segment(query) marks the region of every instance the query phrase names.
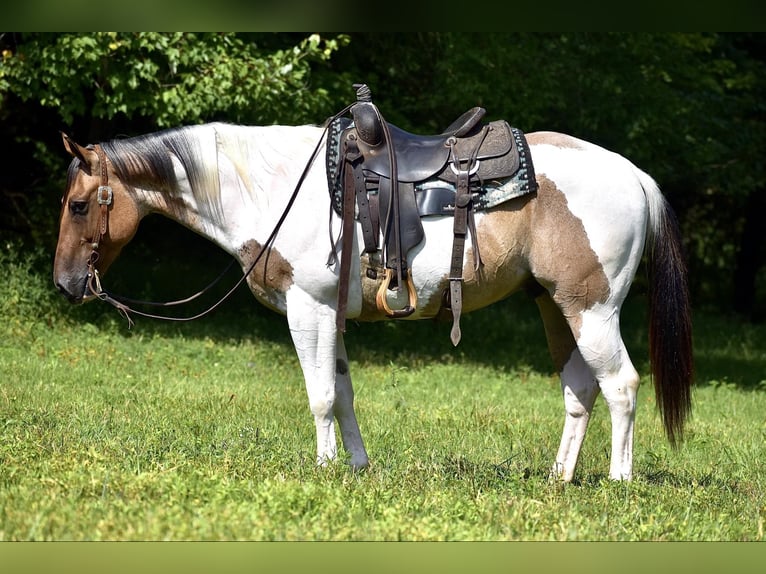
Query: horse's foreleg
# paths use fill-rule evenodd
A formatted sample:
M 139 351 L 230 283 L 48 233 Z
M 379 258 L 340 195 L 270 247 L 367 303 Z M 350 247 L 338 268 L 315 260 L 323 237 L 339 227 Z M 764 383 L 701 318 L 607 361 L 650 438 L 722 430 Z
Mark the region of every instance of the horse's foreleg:
M 308 295 L 301 293 L 292 293 L 288 312 L 288 321 L 293 340 L 303 372 L 311 411 L 315 419 L 317 444 L 317 463 L 322 465 L 337 457 L 337 449 L 334 420 L 338 421 L 344 447 L 350 455 L 350 465 L 357 470 L 368 466 L 368 459 L 354 410 L 354 394 L 350 376 L 348 359 L 342 334 L 337 331 L 334 310 L 317 302 Z
M 288 307 L 287 318 L 292 338 L 304 376 L 310 409 L 315 420 L 317 444 L 317 463 L 322 465 L 337 457 L 337 447 L 333 420 L 336 400 L 336 377 L 337 331 L 335 325 L 335 312 L 331 308 L 316 301 L 307 294 L 291 289 L 288 293 Z
M 367 467 L 369 462 L 354 410 L 354 393 L 350 376 L 348 360 L 342 334 L 338 332 L 336 347 L 337 354 L 336 365 L 336 375 L 335 384 L 336 398 L 334 406 L 334 413 L 340 427 L 342 441 L 345 449 L 350 454 L 350 464 L 352 468 L 359 469 Z

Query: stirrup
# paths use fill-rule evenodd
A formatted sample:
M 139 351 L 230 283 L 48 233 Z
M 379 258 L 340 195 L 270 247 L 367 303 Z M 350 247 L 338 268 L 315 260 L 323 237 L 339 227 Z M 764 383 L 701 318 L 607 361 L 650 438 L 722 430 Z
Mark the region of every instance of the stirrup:
M 403 318 L 409 316 L 416 310 L 417 302 L 417 295 L 409 272 L 405 281 L 407 288 L 409 301 L 407 306 L 398 310 L 392 310 L 387 303 L 386 293 L 390 284 L 393 274 L 393 269 L 387 268 L 384 280 L 378 290 L 376 297 L 376 303 L 378 310 L 384 313 L 390 318 Z

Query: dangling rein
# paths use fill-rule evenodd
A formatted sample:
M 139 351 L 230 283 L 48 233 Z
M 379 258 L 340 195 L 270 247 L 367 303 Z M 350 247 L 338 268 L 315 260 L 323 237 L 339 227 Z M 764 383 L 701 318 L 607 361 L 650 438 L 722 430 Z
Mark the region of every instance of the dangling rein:
M 108 183 L 108 178 L 105 153 L 99 144 L 94 147 L 99 159 L 101 180 L 97 192 L 97 199 L 100 211 L 99 223 L 88 260 L 88 275 L 87 286 L 93 296 L 112 305 L 127 319 L 129 328 L 133 326 L 132 314 L 154 319 L 181 322 L 196 320 L 214 311 L 238 289 L 254 269 L 259 261 L 271 248 L 279 231 L 294 203 L 305 179 L 318 154 L 325 136 L 332 122 L 348 112 L 354 104 L 350 104 L 326 122 L 326 126 L 285 207 L 273 230 L 255 258 L 243 275 L 219 300 L 203 311 L 191 316 L 179 317 L 155 314 L 135 309 L 129 305 L 137 305 L 159 307 L 175 306 L 193 301 L 211 289 L 221 279 L 234 263 L 230 263 L 219 276 L 206 287 L 192 296 L 174 301 L 164 302 L 138 301 L 110 293 L 103 288 L 96 265 L 99 258 L 99 246 L 108 229 L 109 208 L 113 201 L 113 192 Z

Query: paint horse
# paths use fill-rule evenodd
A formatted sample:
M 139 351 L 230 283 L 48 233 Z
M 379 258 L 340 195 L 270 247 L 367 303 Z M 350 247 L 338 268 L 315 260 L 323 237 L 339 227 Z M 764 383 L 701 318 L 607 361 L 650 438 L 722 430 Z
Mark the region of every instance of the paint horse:
M 316 161 L 304 172 L 315 151 L 326 147 L 323 128 L 316 126 L 243 126 L 213 123 L 184 127 L 82 147 L 63 134 L 64 146 L 74 158 L 69 166 L 53 272 L 54 283 L 73 304 L 103 296 L 100 279 L 134 235 L 143 216 L 158 212 L 212 241 L 234 257 L 247 273 L 248 285 L 259 302 L 285 315 L 305 380 L 310 409 L 315 422 L 318 465 L 337 457 L 335 419 L 352 468 L 368 467 L 368 456 L 354 411 L 354 397 L 342 329 L 337 323 L 340 264 L 328 260 L 328 228 L 333 238 L 340 235 L 342 220 L 333 210 L 325 166 Z M 558 133 L 538 132 L 525 135 L 535 172 L 536 190 L 474 214 L 475 233 L 466 239 L 462 272 L 462 308 L 465 313 L 490 305 L 521 289 L 532 293 L 540 310 L 552 359 L 561 377 L 565 414 L 560 446 L 552 465 L 552 477 L 571 482 L 596 397 L 602 393 L 611 415 L 612 438 L 609 477 L 630 481 L 639 376 L 630 359 L 620 332 L 620 310 L 645 251 L 650 282 L 650 357 L 657 404 L 671 445 L 682 440 L 684 424 L 690 412 L 693 375 L 690 314 L 685 268 L 676 219 L 654 181 L 625 158 L 581 139 Z M 422 218 L 423 238 L 409 254 L 409 290 L 386 290 L 386 304 L 401 309 L 413 294 L 419 305 L 405 320 L 431 318 L 443 311 L 453 242 L 453 216 L 439 215 Z M 360 223 L 354 222 L 345 313 L 349 320 L 386 320 L 376 300 L 380 279 L 365 272 Z M 481 266 L 473 260 L 472 242 L 481 246 Z

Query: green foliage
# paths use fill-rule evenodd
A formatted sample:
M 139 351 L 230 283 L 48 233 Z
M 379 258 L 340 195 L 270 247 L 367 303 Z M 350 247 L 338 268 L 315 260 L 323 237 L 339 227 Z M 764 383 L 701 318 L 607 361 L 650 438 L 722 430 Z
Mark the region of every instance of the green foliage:
M 34 34 L 24 37 L 16 52 L 6 48 L 0 73 L 0 94 L 10 92 L 22 99 L 57 111 L 65 124 L 71 124 L 77 115 L 111 119 L 118 115 L 150 118 L 160 127 L 202 122 L 223 114 L 231 121 L 247 123 L 272 123 L 276 117 L 286 123 L 305 123 L 311 111 L 327 105 L 326 91 L 308 89 L 311 62 L 326 62 L 345 41 L 343 36 L 326 39 L 316 34 L 311 35 L 289 48 L 266 52 L 259 48 L 257 36 L 249 38 L 232 33 L 151 33 L 100 32 L 83 34 Z
M 55 242 L 59 200 L 63 191 L 68 156 L 62 152 L 59 128 L 88 143 L 128 133 L 133 135 L 160 128 L 216 120 L 256 124 L 287 123 L 318 123 L 333 112 L 329 90 L 312 82 L 311 70 L 325 66 L 333 55 L 349 41 L 346 36 L 213 33 L 96 32 L 90 33 L 0 33 L 0 120 L 3 130 L 0 146 L 10 168 L 0 176 L 0 240 L 20 237 L 22 245 L 52 249 Z
M 555 129 L 601 143 L 631 158 L 664 183 L 688 182 L 691 174 L 698 178 L 715 178 L 717 188 L 732 179 L 731 168 L 737 169 L 736 181 L 748 181 L 747 187 L 723 187 L 723 193 L 743 194 L 764 185 L 764 173 L 756 173 L 740 154 L 765 143 L 754 113 L 763 106 L 756 98 L 766 89 L 764 62 L 749 57 L 740 45 L 745 39 L 710 33 L 429 33 L 353 37 L 360 60 L 374 58 L 369 81 L 376 99 L 390 111 L 421 130 L 436 130 L 470 105 L 483 105 L 491 116 L 504 117 L 526 131 Z M 715 168 L 732 161 L 726 174 Z
M 353 82 L 366 82 L 386 119 L 417 133 L 437 132 L 470 106 L 483 105 L 491 118 L 504 117 L 524 131 L 558 130 L 598 143 L 626 156 L 657 179 L 679 216 L 691 266 L 691 288 L 696 302 L 727 308 L 746 300 L 752 316 L 766 312 L 763 275 L 766 265 L 766 250 L 758 240 L 759 218 L 765 207 L 766 165 L 761 157 L 766 141 L 763 124 L 766 88 L 766 37 L 761 33 L 459 33 L 437 32 L 376 34 L 220 33 L 0 33 L 0 145 L 10 169 L 0 175 L 0 239 L 19 234 L 28 243 L 52 249 L 66 164 L 57 131 L 64 130 L 86 143 L 117 136 L 144 133 L 162 127 L 216 120 L 258 124 L 320 123 L 351 100 Z
M 40 324 L 53 325 L 63 314 L 64 308 L 60 297 L 56 294 L 51 277 L 50 259 L 38 248 L 27 252 L 17 243 L 6 242 L 0 245 L 0 272 L 4 278 L 0 285 L 0 313 L 5 327 L 11 335 L 19 335 Z

